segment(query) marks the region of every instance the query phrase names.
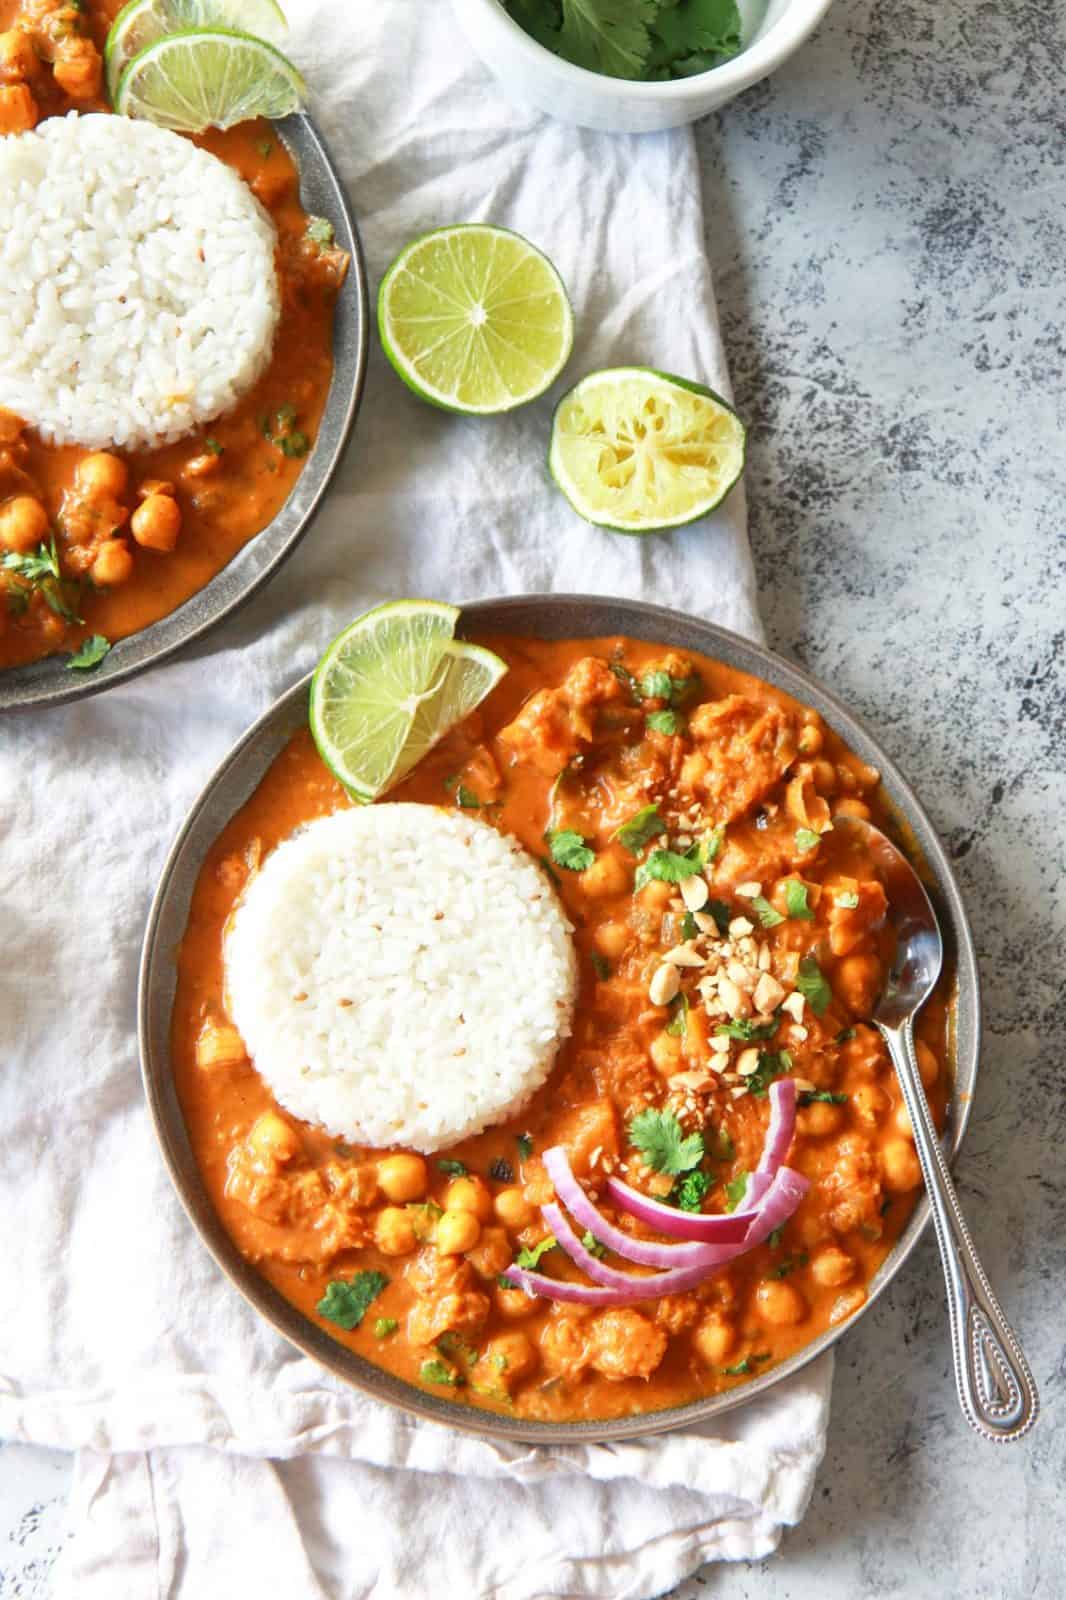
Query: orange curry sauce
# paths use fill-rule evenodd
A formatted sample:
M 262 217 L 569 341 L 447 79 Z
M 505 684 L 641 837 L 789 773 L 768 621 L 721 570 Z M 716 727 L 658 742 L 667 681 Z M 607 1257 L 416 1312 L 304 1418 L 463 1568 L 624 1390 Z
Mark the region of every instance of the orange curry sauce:
M 228 920 L 255 865 L 301 824 L 348 804 L 305 731 L 295 736 L 210 851 L 197 884 L 180 956 L 172 1038 L 177 1086 L 196 1156 L 214 1205 L 241 1252 L 299 1309 L 375 1364 L 456 1401 L 544 1420 L 603 1418 L 672 1406 L 746 1382 L 861 1307 L 869 1281 L 906 1224 L 921 1178 L 894 1074 L 879 1034 L 865 1022 L 892 950 L 874 864 L 828 818 L 838 808 L 893 826 L 875 773 L 856 759 L 818 717 L 773 688 L 710 660 L 622 638 L 550 643 L 496 636 L 482 640 L 506 659 L 511 671 L 482 708 L 443 741 L 389 798 L 447 807 L 479 797 L 479 815 L 544 859 L 548 826 L 581 832 L 597 856 L 584 872 L 553 868 L 579 951 L 580 991 L 573 1028 L 548 1083 L 516 1118 L 427 1160 L 404 1158 L 398 1189 L 383 1152 L 350 1147 L 285 1114 L 258 1076 L 223 1008 L 223 939 Z M 758 1162 L 770 1102 L 744 1088 L 742 1041 L 714 1051 L 725 1015 L 704 1007 L 693 968 L 682 973 L 689 1012 L 650 1003 L 649 977 L 685 933 L 678 887 L 656 881 L 633 893 L 637 858 L 612 837 L 620 824 L 654 801 L 669 831 L 647 845 L 680 848 L 725 823 L 721 847 L 706 871 L 712 898 L 727 905 L 737 954 L 781 979 L 780 994 L 792 993 L 799 956 L 814 952 L 833 997 L 821 1016 L 806 1004 L 798 1021 L 773 992 L 777 1029 L 759 1050 L 791 1055 L 788 1071 L 807 1086 L 788 1162 L 810 1178 L 810 1192 L 778 1238 L 753 1250 L 692 1292 L 612 1311 L 546 1303 L 499 1284 L 499 1272 L 547 1233 L 538 1207 L 553 1196 L 539 1153 L 562 1142 L 579 1177 L 602 1206 L 607 1170 L 662 1198 L 675 1180 L 646 1167 L 626 1131 L 644 1107 L 675 1112 L 684 1131 L 704 1134 L 705 1211 L 728 1209 L 728 1182 Z M 948 984 L 921 1015 L 919 1058 L 936 1119 L 942 1124 L 947 1090 Z M 330 1283 L 369 1268 L 388 1277 L 357 1329 L 344 1332 L 315 1311 Z M 662 700 L 637 702 L 622 666 L 638 680 L 655 668 L 686 684 L 675 734 L 647 726 Z M 437 1249 L 438 1207 L 473 1210 L 477 1241 L 456 1255 Z M 812 920 L 790 914 L 785 879 L 804 884 Z M 539 1262 L 550 1275 L 581 1276 L 557 1248 Z M 767 929 L 752 902 L 753 884 L 782 918 Z M 618 1225 L 650 1238 L 649 1229 L 609 1210 Z M 440 1168 L 442 1156 L 469 1169 L 465 1179 Z M 757 1012 L 749 993 L 737 1015 Z
M 89 634 L 119 640 L 168 614 L 207 584 L 277 513 L 294 485 L 318 430 L 332 378 L 332 325 L 336 295 L 347 268 L 347 255 L 309 238 L 293 162 L 267 122 L 254 121 L 195 141 L 237 170 L 269 212 L 278 234 L 277 260 L 283 308 L 272 357 L 264 374 L 234 410 L 182 441 L 157 449 L 109 454 L 48 445 L 0 409 L 0 555 L 31 553 L 54 534 L 63 583 L 57 594 L 52 584 L 31 586 L 0 564 L 0 669 L 75 648 Z M 0 137 L 20 131 L 55 113 L 107 111 L 99 60 L 107 30 L 122 0 L 84 0 L 79 9 L 57 0 L 0 0 Z M 154 488 L 162 516 L 137 519 L 137 512 Z M 59 614 L 64 608 L 84 620 L 83 627 Z M 79 464 L 92 454 L 96 462 L 79 475 Z M 16 499 L 25 518 L 9 516 Z

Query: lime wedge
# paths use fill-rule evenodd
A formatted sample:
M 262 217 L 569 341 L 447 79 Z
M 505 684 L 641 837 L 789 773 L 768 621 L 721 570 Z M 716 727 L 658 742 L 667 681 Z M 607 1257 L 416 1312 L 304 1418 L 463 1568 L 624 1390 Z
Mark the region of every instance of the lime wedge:
M 555 412 L 548 462 L 553 477 L 577 513 L 590 522 L 625 534 L 661 532 L 699 519 L 717 507 L 738 480 L 744 467 L 746 432 L 741 420 L 725 400 L 706 387 L 650 369 L 633 367 L 597 371 L 580 382 L 563 398 Z
M 179 30 L 221 27 L 243 31 L 270 42 L 278 42 L 286 32 L 286 18 L 275 0 L 129 0 L 116 17 L 108 33 L 104 55 L 106 81 L 109 98 L 113 101 L 122 72 L 134 56 L 163 36 Z
M 116 113 L 145 120 L 181 133 L 199 133 L 210 127 L 226 128 L 255 117 L 279 118 L 299 109 L 305 94 L 305 83 L 296 68 L 275 48 L 261 40 L 228 29 L 208 28 L 177 32 L 161 38 L 137 54 L 122 73 L 113 103 Z
M 354 798 L 366 803 L 375 799 L 413 767 L 434 743 L 478 704 L 508 669 L 498 657 L 478 646 L 452 641 L 459 608 L 434 601 L 404 600 L 385 604 L 359 617 L 333 641 L 316 668 L 310 692 L 310 727 L 321 757 Z
M 485 223 L 450 226 L 418 237 L 395 258 L 381 283 L 378 300 L 379 329 L 385 353 L 399 376 L 420 397 L 443 408 L 467 414 L 491 414 L 511 410 L 538 397 L 551 385 L 569 358 L 573 340 L 573 317 L 563 281 L 549 259 L 518 234 Z

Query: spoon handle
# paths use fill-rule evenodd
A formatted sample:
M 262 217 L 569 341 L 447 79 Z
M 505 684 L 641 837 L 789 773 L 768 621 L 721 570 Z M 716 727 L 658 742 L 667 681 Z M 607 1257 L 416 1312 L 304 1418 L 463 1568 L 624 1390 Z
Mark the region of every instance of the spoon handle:
M 927 1103 L 916 1057 L 911 1019 L 896 1029 L 881 1026 L 900 1082 L 929 1199 L 946 1280 L 956 1382 L 962 1410 L 970 1424 L 983 1438 L 996 1443 L 1017 1440 L 1035 1424 L 1039 1409 L 1039 1397 L 1028 1363 L 987 1279 L 968 1230 Z

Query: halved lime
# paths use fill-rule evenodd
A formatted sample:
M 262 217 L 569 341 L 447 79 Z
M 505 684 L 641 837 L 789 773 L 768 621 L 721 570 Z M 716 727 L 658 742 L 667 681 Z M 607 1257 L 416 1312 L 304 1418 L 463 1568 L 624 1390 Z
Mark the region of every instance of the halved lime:
M 511 410 L 540 396 L 562 371 L 573 345 L 573 317 L 564 285 L 552 262 L 522 236 L 489 224 L 462 224 L 443 228 L 417 238 L 396 257 L 383 279 L 378 296 L 378 323 L 384 351 L 399 376 L 420 397 L 445 409 L 468 414 L 491 414 Z
M 552 475 L 576 511 L 589 522 L 623 533 L 642 534 L 663 531 L 697 520 L 718 506 L 740 477 L 744 467 L 746 428 L 730 405 L 707 387 L 647 368 L 631 367 L 596 371 L 576 385 L 561 401 L 555 412 L 548 462 Z
M 242 31 L 274 43 L 285 35 L 287 24 L 277 0 L 129 0 L 116 17 L 108 33 L 104 54 L 106 82 L 109 98 L 113 101 L 123 69 L 138 53 L 163 36 L 179 30 L 221 27 Z
M 422 600 L 402 600 L 382 605 L 358 618 L 333 641 L 316 668 L 310 692 L 310 727 L 321 757 L 354 798 L 368 804 L 409 771 L 431 746 L 480 702 L 507 670 L 505 663 L 486 649 L 452 640 L 459 609 L 445 603 Z
M 226 128 L 255 117 L 280 118 L 298 109 L 305 97 L 305 84 L 299 72 L 277 49 L 263 41 L 227 28 L 205 28 L 177 32 L 160 38 L 136 55 L 123 71 L 113 103 L 116 113 L 149 121 L 158 126 L 185 133 L 198 133 L 210 127 Z

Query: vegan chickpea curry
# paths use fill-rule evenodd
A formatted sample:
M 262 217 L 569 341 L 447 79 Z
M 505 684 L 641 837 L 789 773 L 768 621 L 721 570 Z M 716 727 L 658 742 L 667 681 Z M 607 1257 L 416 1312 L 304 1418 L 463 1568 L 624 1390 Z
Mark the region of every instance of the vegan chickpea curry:
M 708 659 L 623 638 L 558 642 L 485 638 L 510 671 L 481 707 L 442 740 L 388 798 L 466 809 L 519 841 L 542 863 L 572 922 L 581 975 L 574 1025 L 547 1082 L 516 1116 L 438 1154 L 354 1147 L 288 1115 L 266 1089 L 225 1011 L 222 946 L 228 922 L 258 864 L 298 827 L 350 803 L 303 731 L 294 737 L 210 851 L 197 883 L 180 957 L 172 1030 L 178 1093 L 204 1183 L 236 1247 L 292 1303 L 350 1349 L 413 1384 L 461 1403 L 544 1421 L 603 1419 L 675 1406 L 744 1383 L 854 1314 L 912 1211 L 921 1180 L 910 1129 L 884 1043 L 868 1019 L 893 951 L 883 888 L 856 830 L 832 827 L 834 814 L 868 817 L 893 831 L 878 779 L 815 714 L 766 684 Z M 794 1189 L 783 1222 L 674 1293 L 596 1289 L 557 1241 L 574 1222 L 570 1242 L 607 1279 L 615 1268 L 637 1286 L 646 1270 L 629 1263 L 698 1228 L 728 1230 L 754 1201 L 767 1147 L 782 1138 Z M 918 1061 L 936 1121 L 942 1126 L 947 1098 L 948 987 L 943 982 L 919 1019 Z M 578 1215 L 593 1205 L 612 1249 Z
M 237 171 L 267 210 L 278 234 L 277 259 L 282 312 L 272 357 L 261 377 L 235 408 L 198 433 L 166 447 L 120 452 L 49 446 L 17 416 L 0 409 L 0 669 L 74 649 L 73 665 L 93 666 L 111 643 L 163 618 L 209 582 L 279 511 L 298 477 L 318 429 L 332 378 L 332 323 L 336 296 L 349 261 L 334 245 L 328 220 L 309 217 L 300 206 L 296 167 L 268 123 L 256 120 L 194 141 Z M 102 45 L 122 0 L 0 0 L 0 137 L 26 131 L 48 116 L 108 109 L 102 85 Z

